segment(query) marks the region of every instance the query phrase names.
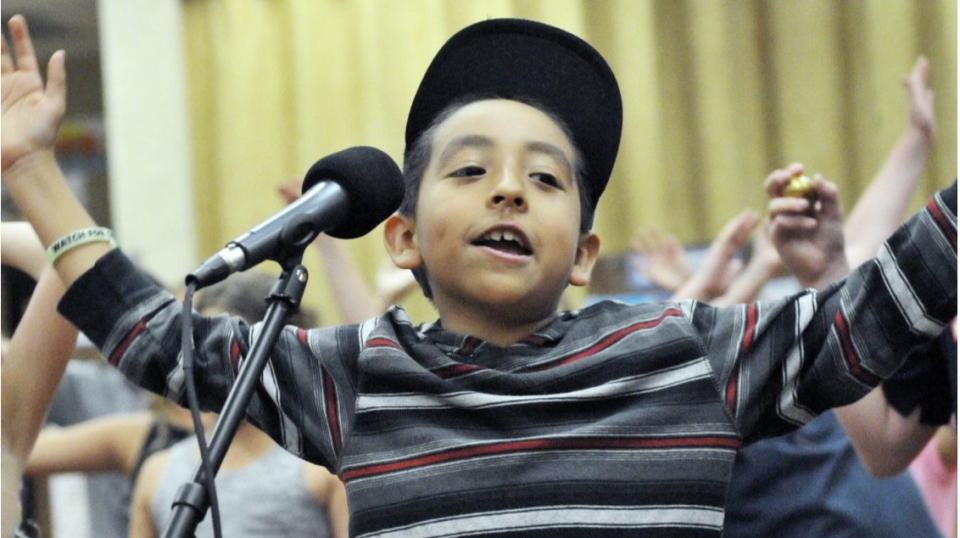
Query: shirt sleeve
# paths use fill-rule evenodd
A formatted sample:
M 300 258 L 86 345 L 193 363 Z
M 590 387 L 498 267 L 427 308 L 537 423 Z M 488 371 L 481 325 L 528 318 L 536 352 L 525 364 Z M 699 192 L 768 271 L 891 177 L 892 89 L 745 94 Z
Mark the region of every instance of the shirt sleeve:
M 947 322 L 957 314 L 956 216 L 957 183 L 934 196 L 924 209 L 915 214 L 886 241 L 875 258 L 821 292 L 807 290 L 774 302 L 716 308 L 696 303 L 690 305 L 692 322 L 700 333 L 720 391 L 745 444 L 788 432 L 809 422 L 825 410 L 856 401 L 897 370 L 912 349 L 939 336 Z
M 948 329 L 937 340 L 910 353 L 904 365 L 891 377 L 883 382 L 882 387 L 887 402 L 902 416 L 909 416 L 918 406 L 920 410 L 919 419 L 921 423 L 935 426 L 948 424 L 954 411 L 954 402 L 950 382 L 950 373 L 947 361 L 951 359 L 946 355 L 943 340 L 953 340 Z M 955 352 L 952 360 L 956 360 Z
M 356 327 L 336 327 L 307 331 L 288 325 L 282 331 L 271 353 L 247 410 L 247 418 L 292 454 L 337 472 L 344 438 L 348 435 L 356 396 L 353 367 L 359 347 Z M 68 289 L 59 306 L 60 312 L 84 332 L 101 350 L 105 358 L 137 385 L 187 407 L 187 403 L 180 343 L 182 304 L 143 276 L 122 252 L 115 250 L 103 257 Z M 201 410 L 220 412 L 244 361 L 261 332 L 262 324 L 248 325 L 242 318 L 224 315 L 207 317 L 194 313 L 195 381 Z

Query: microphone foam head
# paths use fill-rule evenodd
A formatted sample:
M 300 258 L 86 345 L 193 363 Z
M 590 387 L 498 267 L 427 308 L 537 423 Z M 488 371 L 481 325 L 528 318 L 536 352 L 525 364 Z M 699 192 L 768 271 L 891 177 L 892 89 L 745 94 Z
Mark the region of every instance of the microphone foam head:
M 330 236 L 345 239 L 360 237 L 368 233 L 398 209 L 404 195 L 404 184 L 402 172 L 392 158 L 381 150 L 371 147 L 359 146 L 346 149 L 322 158 L 311 167 L 304 179 L 302 191 L 305 192 L 321 181 L 334 181 L 346 192 L 349 206 L 347 219 L 343 224 L 325 232 Z

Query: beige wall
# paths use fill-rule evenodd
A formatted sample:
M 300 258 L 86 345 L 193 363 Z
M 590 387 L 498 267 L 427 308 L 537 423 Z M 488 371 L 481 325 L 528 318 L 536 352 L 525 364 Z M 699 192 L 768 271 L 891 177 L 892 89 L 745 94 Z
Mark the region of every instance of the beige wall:
M 169 285 L 178 285 L 195 264 L 198 249 L 196 228 L 202 225 L 202 216 L 195 212 L 193 193 L 181 2 L 173 0 L 130 2 L 126 0 L 98 0 L 109 185 L 112 225 L 124 249 L 147 270 Z

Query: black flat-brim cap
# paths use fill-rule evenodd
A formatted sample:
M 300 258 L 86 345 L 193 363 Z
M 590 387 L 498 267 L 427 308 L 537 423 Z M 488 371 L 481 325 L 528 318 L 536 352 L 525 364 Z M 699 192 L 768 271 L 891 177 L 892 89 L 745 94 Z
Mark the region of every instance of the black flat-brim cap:
M 569 32 L 534 21 L 515 19 L 493 19 L 473 24 L 458 32 L 445 43 L 428 67 L 414 98 L 407 122 L 405 138 L 408 151 L 420 136 L 449 105 L 474 96 L 526 99 L 542 105 L 567 125 L 586 163 L 580 167 L 585 171 L 584 184 L 594 209 L 607 184 L 618 153 L 622 127 L 622 101 L 617 81 L 607 62 L 591 45 Z

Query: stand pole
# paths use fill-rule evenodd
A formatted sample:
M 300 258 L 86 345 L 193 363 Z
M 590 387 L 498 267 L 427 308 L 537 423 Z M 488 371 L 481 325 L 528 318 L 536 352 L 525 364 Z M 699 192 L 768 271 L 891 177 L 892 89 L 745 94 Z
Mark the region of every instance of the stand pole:
M 214 475 L 218 472 L 231 442 L 242 420 L 267 361 L 285 323 L 288 314 L 299 306 L 308 278 L 307 269 L 300 264 L 302 253 L 290 262 L 290 269 L 285 269 L 267 299 L 269 306 L 264 319 L 260 337 L 252 347 L 248 358 L 240 367 L 236 381 L 227 398 L 212 433 L 209 452 Z M 184 483 L 178 491 L 172 506 L 172 512 L 165 525 L 164 538 L 183 538 L 192 537 L 197 526 L 206 514 L 209 507 L 209 500 L 204 485 L 204 477 L 202 466 L 198 464 L 192 482 Z

